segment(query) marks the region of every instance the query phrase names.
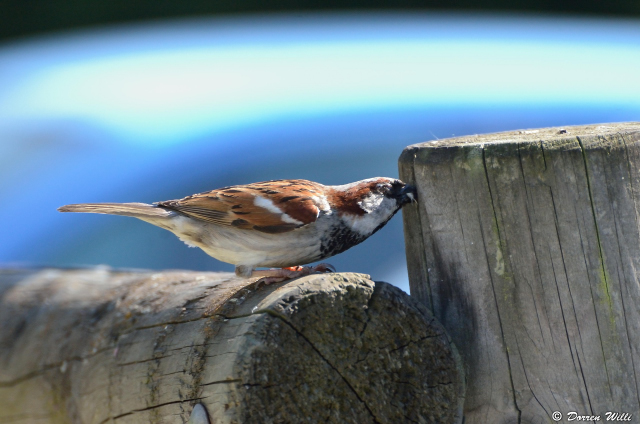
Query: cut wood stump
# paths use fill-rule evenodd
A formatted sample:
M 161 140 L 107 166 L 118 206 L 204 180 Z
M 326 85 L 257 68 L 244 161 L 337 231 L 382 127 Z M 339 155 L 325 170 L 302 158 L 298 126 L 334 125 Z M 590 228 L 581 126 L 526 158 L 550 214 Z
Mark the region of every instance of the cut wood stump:
M 211 423 L 447 423 L 461 420 L 463 376 L 454 348 L 441 327 L 424 306 L 390 284 L 372 282 L 368 276 L 350 273 L 313 275 L 285 283 L 256 288 L 255 280 L 240 279 L 231 274 L 192 272 L 122 272 L 105 269 L 0 270 L 0 423 L 186 423 L 196 404 L 206 407 Z
M 417 185 L 419 205 L 404 208 L 406 239 L 411 292 L 443 323 L 461 353 L 467 375 L 467 389 L 464 411 L 465 423 L 553 423 L 554 411 L 562 414 L 561 422 L 568 422 L 571 416 L 600 416 L 603 423 L 607 412 L 629 413 L 636 423 L 640 418 L 640 268 L 640 123 L 613 124 L 520 131 L 446 139 L 407 147 L 400 159 L 400 178 Z

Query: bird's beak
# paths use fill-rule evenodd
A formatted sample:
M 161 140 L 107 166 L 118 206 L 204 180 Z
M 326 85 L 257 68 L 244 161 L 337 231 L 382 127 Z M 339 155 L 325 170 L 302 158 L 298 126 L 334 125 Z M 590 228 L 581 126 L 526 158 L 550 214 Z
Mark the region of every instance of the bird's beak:
M 411 203 L 416 203 L 417 201 L 417 188 L 411 185 L 405 185 L 402 189 L 400 193 L 401 194 L 402 204 Z

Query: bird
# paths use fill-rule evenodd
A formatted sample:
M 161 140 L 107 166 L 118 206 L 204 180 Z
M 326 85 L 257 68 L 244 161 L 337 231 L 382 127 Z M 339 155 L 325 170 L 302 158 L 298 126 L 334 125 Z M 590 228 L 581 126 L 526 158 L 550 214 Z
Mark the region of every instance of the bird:
M 80 212 L 130 216 L 170 231 L 190 247 L 198 247 L 214 258 L 235 265 L 235 274 L 240 277 L 259 277 L 260 281 L 268 284 L 318 272 L 335 272 L 335 268 L 325 262 L 312 267 L 302 265 L 320 261 L 340 253 L 362 242 L 382 228 L 404 205 L 417 201 L 417 189 L 395 178 L 376 177 L 341 185 L 326 185 L 302 179 L 274 180 L 225 187 L 188 196 L 181 199 L 152 203 L 96 203 L 68 204 L 57 209 L 61 212 Z M 272 269 L 257 270 L 260 266 Z

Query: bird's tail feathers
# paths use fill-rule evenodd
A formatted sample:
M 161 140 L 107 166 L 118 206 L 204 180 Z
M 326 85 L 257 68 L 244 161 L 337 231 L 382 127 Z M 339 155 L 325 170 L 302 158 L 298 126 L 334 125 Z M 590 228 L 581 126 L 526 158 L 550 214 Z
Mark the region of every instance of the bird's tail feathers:
M 171 216 L 172 212 L 156 206 L 143 203 L 87 203 L 83 204 L 72 204 L 63 206 L 57 209 L 61 212 L 73 212 L 94 213 L 129 216 L 140 218 L 161 218 Z

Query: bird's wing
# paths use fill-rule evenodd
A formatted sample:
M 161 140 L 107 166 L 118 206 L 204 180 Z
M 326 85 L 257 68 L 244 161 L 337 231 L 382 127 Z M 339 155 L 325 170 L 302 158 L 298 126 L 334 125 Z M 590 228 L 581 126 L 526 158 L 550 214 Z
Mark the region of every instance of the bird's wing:
M 178 212 L 189 217 L 214 224 L 270 233 L 281 233 L 291 231 L 314 222 L 321 212 L 317 202 L 324 194 L 322 185 L 304 180 L 280 180 L 227 187 L 186 197 L 182 199 L 156 203 L 158 206 Z

